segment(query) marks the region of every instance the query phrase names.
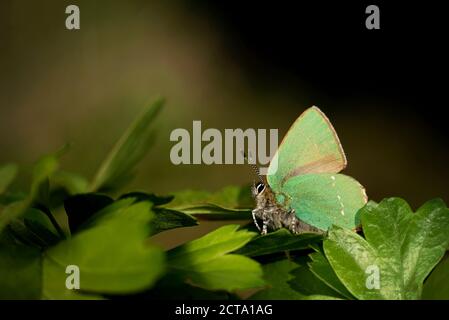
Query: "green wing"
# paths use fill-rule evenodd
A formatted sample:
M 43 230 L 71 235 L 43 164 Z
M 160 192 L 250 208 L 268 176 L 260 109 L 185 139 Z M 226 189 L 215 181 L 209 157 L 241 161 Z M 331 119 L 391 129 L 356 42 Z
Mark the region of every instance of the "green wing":
M 360 208 L 367 202 L 367 198 L 364 188 L 354 179 L 346 175 L 340 174 L 318 173 L 320 174 L 307 174 L 293 177 L 284 184 L 278 195 L 279 199 L 283 195 L 287 196 L 287 205 L 295 210 L 298 218 L 305 222 L 322 230 L 326 230 L 333 224 L 346 228 L 353 229 L 357 227 L 360 222 L 357 213 Z
M 270 186 L 276 193 L 287 180 L 294 176 L 311 173 L 336 173 L 342 170 L 346 167 L 346 158 L 337 135 L 330 122 L 321 110 L 316 107 L 311 107 L 301 114 L 288 131 L 269 166 L 267 179 Z
M 299 116 L 284 138 L 268 169 L 267 181 L 277 197 L 278 201 L 295 209 L 298 217 L 305 222 L 322 230 L 326 230 L 333 224 L 352 229 L 359 225 L 359 219 L 355 213 L 368 201 L 364 189 L 354 178 L 337 173 L 344 169 L 347 163 L 345 155 L 337 135 L 328 118 L 316 107 L 311 107 Z

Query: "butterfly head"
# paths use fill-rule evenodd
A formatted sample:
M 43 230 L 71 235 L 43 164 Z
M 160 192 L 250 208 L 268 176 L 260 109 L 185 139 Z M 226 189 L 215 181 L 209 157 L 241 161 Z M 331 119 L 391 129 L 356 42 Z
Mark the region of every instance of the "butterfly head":
M 277 200 L 276 202 L 275 196 L 272 190 L 266 181 L 260 180 L 254 182 L 251 189 L 254 200 L 255 200 L 256 208 L 260 210 L 261 209 L 263 210 L 268 207 L 272 207 L 277 205 Z
M 254 183 L 252 187 L 252 193 L 254 198 L 257 198 L 258 196 L 262 196 L 266 189 L 266 185 L 262 181 L 258 181 Z
M 252 194 L 255 199 L 258 206 L 261 206 L 273 199 L 273 194 L 267 182 L 266 176 L 262 176 L 259 169 L 256 164 L 250 162 L 252 159 L 250 155 L 248 157 L 244 152 L 243 154 L 244 156 L 249 162 L 257 179 L 253 183 L 251 188 Z

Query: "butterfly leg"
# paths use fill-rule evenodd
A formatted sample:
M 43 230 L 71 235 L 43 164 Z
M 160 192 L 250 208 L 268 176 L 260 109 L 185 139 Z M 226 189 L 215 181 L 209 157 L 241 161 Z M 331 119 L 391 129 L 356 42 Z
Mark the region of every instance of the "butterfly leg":
M 264 235 L 268 234 L 267 233 L 267 226 L 268 222 L 267 217 L 267 213 L 265 210 L 262 215 L 263 226 L 261 234 Z
M 268 234 L 267 233 L 267 221 L 263 221 L 263 226 L 261 234 L 264 235 Z
M 256 216 L 257 212 L 257 209 L 253 209 L 255 210 L 252 210 L 252 215 L 254 223 L 259 231 L 261 231 L 261 229 L 259 225 L 258 224 Z
M 289 213 L 291 217 L 290 227 L 291 231 L 293 234 L 297 234 L 296 227 L 296 222 L 294 218 L 296 215 L 295 209 L 291 209 L 289 212 Z

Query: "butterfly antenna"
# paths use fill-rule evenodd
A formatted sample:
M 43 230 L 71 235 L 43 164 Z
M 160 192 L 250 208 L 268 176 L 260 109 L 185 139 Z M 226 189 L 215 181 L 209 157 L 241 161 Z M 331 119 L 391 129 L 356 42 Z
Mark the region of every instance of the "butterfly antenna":
M 261 175 L 260 176 L 260 171 L 257 165 L 249 162 L 253 159 L 252 158 L 250 153 L 248 157 L 244 151 L 241 151 L 243 155 L 245 160 L 247 160 L 248 164 L 250 165 L 253 170 L 255 174 L 261 182 L 265 182 L 264 181 Z
M 263 180 L 260 174 L 259 168 L 254 164 L 250 164 L 250 165 L 252 168 L 255 174 L 259 179 L 260 180 L 263 182 Z

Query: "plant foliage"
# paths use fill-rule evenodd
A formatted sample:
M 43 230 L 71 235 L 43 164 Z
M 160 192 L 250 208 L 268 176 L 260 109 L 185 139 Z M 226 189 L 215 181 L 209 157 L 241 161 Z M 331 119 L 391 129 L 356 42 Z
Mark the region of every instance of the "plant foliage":
M 137 192 L 120 193 L 120 186 L 127 181 L 153 141 L 153 121 L 162 107 L 162 101 L 158 101 L 146 110 L 123 135 L 103 162 L 92 180 L 59 168 L 59 160 L 66 148 L 42 158 L 35 164 L 27 194 L 14 190 L 14 180 L 19 168 L 14 164 L 0 165 L 0 299 L 108 299 L 135 295 L 151 299 L 165 298 L 186 299 L 449 299 L 449 260 L 446 251 L 449 246 L 449 210 L 441 199 L 429 200 L 414 213 L 405 200 L 398 198 L 387 198 L 378 203 L 370 202 L 360 210 L 363 234 L 333 226 L 326 235 L 308 234 L 294 235 L 283 229 L 261 236 L 252 225 L 251 211 L 252 203 L 249 187 L 228 186 L 216 192 L 185 190 L 162 196 L 155 193 Z M 152 236 L 165 231 L 196 226 L 204 219 L 224 221 L 222 227 L 169 250 L 164 250 L 153 242 Z M 73 287 L 72 266 L 79 267 L 79 288 Z M 242 220 L 241 224 L 226 224 L 230 220 Z

